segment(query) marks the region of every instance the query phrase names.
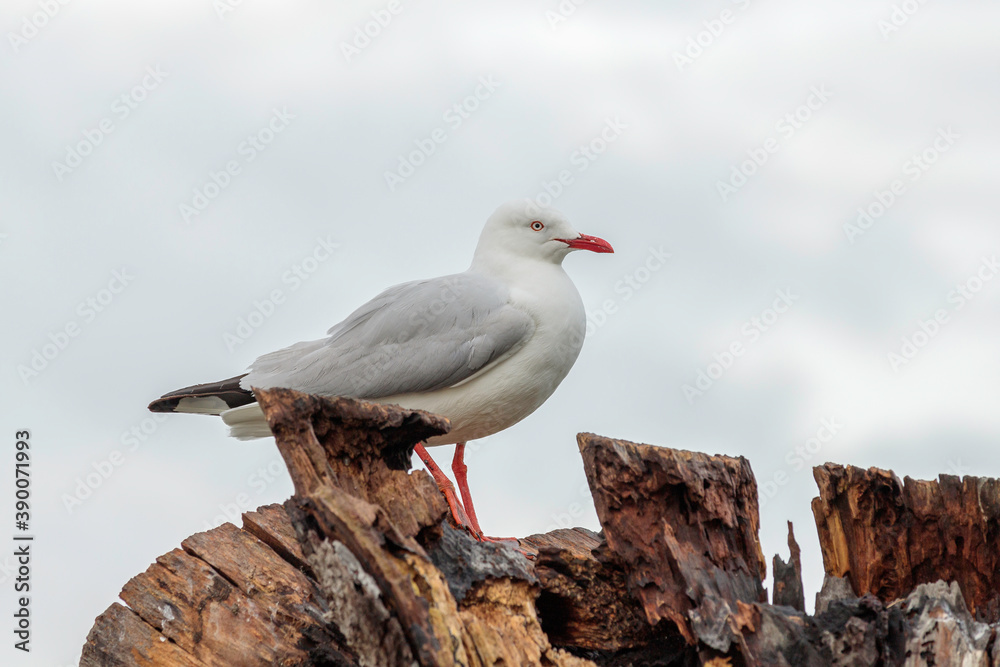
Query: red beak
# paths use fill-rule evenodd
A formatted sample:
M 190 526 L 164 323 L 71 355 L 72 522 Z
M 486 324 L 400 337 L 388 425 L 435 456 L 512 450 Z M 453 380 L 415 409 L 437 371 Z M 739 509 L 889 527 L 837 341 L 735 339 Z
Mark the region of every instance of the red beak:
M 577 239 L 556 239 L 567 244 L 570 248 L 587 250 L 599 253 L 614 253 L 612 246 L 606 241 L 598 237 L 582 234 Z

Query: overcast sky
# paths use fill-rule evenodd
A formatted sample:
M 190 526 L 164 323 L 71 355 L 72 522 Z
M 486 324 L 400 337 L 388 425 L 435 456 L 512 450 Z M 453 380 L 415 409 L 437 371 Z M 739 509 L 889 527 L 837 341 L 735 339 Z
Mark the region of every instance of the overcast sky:
M 179 414 L 153 420 L 144 406 L 165 391 L 239 374 L 256 356 L 322 333 L 387 285 L 465 270 L 486 217 L 513 197 L 548 197 L 581 231 L 609 239 L 616 255 L 575 254 L 565 262 L 590 312 L 590 334 L 575 368 L 554 396 L 526 421 L 473 447 L 467 457 L 478 513 L 487 533 L 520 536 L 568 525 L 598 526 L 574 438 L 581 430 L 663 446 L 749 457 L 762 489 L 761 536 L 766 556 L 785 554 L 785 521 L 794 521 L 803 552 L 808 600 L 822 582 L 822 564 L 808 502 L 816 493 L 809 466 L 826 461 L 885 467 L 920 479 L 950 473 L 1000 476 L 996 442 L 1000 437 L 996 185 L 999 143 L 997 3 L 837 2 L 540 2 L 317 2 L 174 0 L 167 2 L 7 0 L 0 13 L 0 271 L 4 279 L 0 505 L 13 531 L 15 431 L 31 429 L 33 653 L 10 663 L 13 592 L 9 569 L 0 570 L 1 655 L 11 664 L 74 665 L 89 629 L 127 581 L 184 539 L 233 513 L 288 498 L 292 489 L 272 440 L 236 443 L 217 419 Z M 432 451 L 446 465 L 452 448 Z

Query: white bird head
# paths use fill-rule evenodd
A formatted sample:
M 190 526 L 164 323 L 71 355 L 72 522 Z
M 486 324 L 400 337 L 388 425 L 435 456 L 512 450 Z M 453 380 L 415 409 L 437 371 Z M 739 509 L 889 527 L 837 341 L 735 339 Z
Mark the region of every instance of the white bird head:
M 601 238 L 578 233 L 562 213 L 554 209 L 540 206 L 530 199 L 510 201 L 500 206 L 489 218 L 482 232 L 476 251 L 476 257 L 506 255 L 534 259 L 560 264 L 569 253 L 575 250 L 588 250 L 600 253 L 614 253 L 613 247 Z

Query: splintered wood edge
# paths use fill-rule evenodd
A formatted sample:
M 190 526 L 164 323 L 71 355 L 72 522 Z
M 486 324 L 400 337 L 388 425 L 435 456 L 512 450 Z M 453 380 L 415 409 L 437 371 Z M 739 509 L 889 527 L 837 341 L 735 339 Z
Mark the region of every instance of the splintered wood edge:
M 410 470 L 411 456 L 416 444 L 448 432 L 452 425 L 445 417 L 420 410 L 405 409 L 397 405 L 376 403 L 347 397 L 327 397 L 312 395 L 285 388 L 253 389 L 287 465 L 292 469 L 292 459 L 302 465 L 303 452 L 311 461 L 311 467 L 323 478 L 321 457 L 335 457 L 345 452 L 344 443 L 357 433 L 359 446 L 358 453 L 381 458 L 392 470 Z M 297 493 L 313 488 L 317 480 L 302 479 L 304 486 L 300 488 L 296 470 L 291 470 Z
M 316 579 L 315 572 L 307 561 L 284 506 L 280 504 L 274 504 L 261 507 L 254 511 L 243 513 L 243 530 L 250 533 L 266 544 L 287 562 L 306 573 L 311 578 Z
M 133 610 L 119 602 L 115 602 L 97 618 L 87 637 L 80 663 L 80 667 L 102 667 L 110 662 L 106 659 L 111 658 L 113 664 L 157 664 L 175 667 L 201 667 L 203 663 L 170 640 Z M 130 663 L 125 662 L 126 656 L 131 659 Z
M 422 410 L 404 408 L 394 404 L 384 404 L 339 396 L 327 397 L 309 394 L 286 388 L 261 389 L 254 387 L 253 391 L 272 429 L 276 427 L 301 426 L 303 421 L 311 422 L 314 416 L 320 414 L 351 427 L 363 426 L 372 430 L 401 429 L 428 430 L 428 435 L 443 435 L 451 429 L 450 421 L 445 417 Z
M 81 661 L 82 666 L 102 665 L 101 659 L 111 655 L 129 664 L 145 664 L 146 659 L 150 659 L 152 664 L 168 664 L 174 667 L 201 666 L 202 661 L 162 633 L 151 621 L 121 602 L 116 601 L 98 617 L 88 634 Z M 267 505 L 243 514 L 243 527 L 239 528 L 228 522 L 204 533 L 211 534 L 230 526 L 252 537 L 282 560 L 315 581 L 314 574 L 302 556 L 297 541 L 289 543 L 289 534 L 294 540 L 294 531 L 282 505 Z M 228 580 L 224 573 L 201 557 L 181 545 L 184 554 L 199 561 L 222 579 Z M 280 523 L 279 511 L 287 517 L 289 532 Z M 144 570 L 130 579 L 126 587 L 146 574 Z M 137 659 L 137 651 L 143 656 L 142 660 Z

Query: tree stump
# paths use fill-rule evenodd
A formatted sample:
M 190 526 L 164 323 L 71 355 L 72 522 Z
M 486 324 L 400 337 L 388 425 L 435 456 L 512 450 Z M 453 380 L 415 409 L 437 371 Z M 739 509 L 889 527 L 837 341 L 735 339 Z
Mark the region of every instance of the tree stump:
M 789 527 L 790 564 L 775 557 L 775 605 L 767 604 L 765 562 L 758 539 L 757 487 L 746 459 L 700 454 L 582 434 L 577 439 L 603 531 L 561 530 L 520 540 L 520 548 L 481 543 L 449 522 L 449 512 L 432 479 L 423 471 L 407 472 L 414 444 L 450 428 L 446 420 L 430 414 L 342 398 L 329 399 L 276 389 L 256 392 L 296 489 L 291 500 L 244 514 L 242 529 L 230 524 L 191 537 L 126 584 L 117 603 L 98 618 L 84 648 L 81 665 L 247 666 L 292 665 L 403 667 L 534 665 L 552 667 L 843 665 L 1000 665 L 1000 644 L 997 640 L 997 482 L 988 480 L 899 483 L 890 473 L 826 466 L 816 469 L 821 495 L 814 503 L 828 576 L 814 616 L 804 614 L 798 547 Z
M 856 594 L 873 594 L 885 603 L 906 596 L 920 584 L 941 580 L 958 582 L 968 608 L 978 620 L 996 624 L 1000 617 L 1000 480 L 943 475 L 936 481 L 901 480 L 890 471 L 825 464 L 813 470 L 821 494 L 813 503 L 827 575 L 848 578 Z

